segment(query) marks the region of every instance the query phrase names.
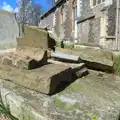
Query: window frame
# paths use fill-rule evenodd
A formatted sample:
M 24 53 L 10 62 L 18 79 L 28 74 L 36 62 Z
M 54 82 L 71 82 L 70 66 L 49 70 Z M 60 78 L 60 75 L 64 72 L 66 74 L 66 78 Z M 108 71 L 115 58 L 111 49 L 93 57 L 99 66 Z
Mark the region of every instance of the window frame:
M 100 4 L 99 2 L 98 4 L 98 0 L 96 0 L 96 4 L 94 6 L 94 0 L 90 0 L 90 4 L 91 8 L 101 5 L 101 4 L 105 3 L 106 0 L 101 0 Z

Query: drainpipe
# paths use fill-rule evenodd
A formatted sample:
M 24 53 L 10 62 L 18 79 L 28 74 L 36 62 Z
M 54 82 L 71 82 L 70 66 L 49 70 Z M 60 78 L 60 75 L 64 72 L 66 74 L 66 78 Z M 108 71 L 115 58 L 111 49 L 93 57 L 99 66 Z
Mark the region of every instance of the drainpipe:
M 119 41 L 118 43 L 119 37 L 119 0 L 116 0 L 116 6 L 117 4 L 116 13 L 116 49 L 119 50 Z
M 80 0 L 77 0 L 77 17 L 81 16 L 80 15 L 80 11 L 79 13 L 80 9 Z

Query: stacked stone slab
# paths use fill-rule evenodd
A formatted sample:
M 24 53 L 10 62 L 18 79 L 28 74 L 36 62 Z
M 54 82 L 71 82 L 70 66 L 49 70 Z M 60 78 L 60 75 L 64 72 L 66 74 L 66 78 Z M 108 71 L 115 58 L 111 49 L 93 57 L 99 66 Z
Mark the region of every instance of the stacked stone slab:
M 36 27 L 30 27 L 26 26 L 24 30 L 25 31 L 24 36 L 23 38 L 17 38 L 17 47 L 15 52 L 2 55 L 0 57 L 1 64 L 0 65 L 0 78 L 5 79 L 3 80 L 8 80 L 21 86 L 31 89 L 35 91 L 44 93 L 45 94 L 52 94 L 56 89 L 60 83 L 64 81 L 68 81 L 71 82 L 72 78 L 72 68 L 68 66 L 62 65 L 48 64 L 47 59 L 48 61 L 48 53 L 52 50 L 54 50 L 55 45 L 55 41 L 49 37 L 48 33 L 46 30 L 40 29 Z
M 58 85 L 62 82 L 66 81 L 70 82 L 71 81 L 72 69 L 69 67 L 68 66 L 48 64 L 36 69 L 29 70 L 23 69 L 19 69 L 15 67 L 8 65 L 0 65 L 0 78 L 10 81 L 17 84 L 21 86 L 23 86 L 29 89 L 46 94 L 52 94 L 56 89 Z
M 56 48 L 56 53 L 60 52 L 66 54 L 72 55 L 80 57 L 89 69 L 100 70 L 100 71 L 111 72 L 109 73 L 113 72 L 113 57 L 112 52 L 111 52 L 104 50 L 93 47 L 89 47 L 81 46 L 79 44 L 79 48 L 75 48 L 71 50 L 68 49 Z

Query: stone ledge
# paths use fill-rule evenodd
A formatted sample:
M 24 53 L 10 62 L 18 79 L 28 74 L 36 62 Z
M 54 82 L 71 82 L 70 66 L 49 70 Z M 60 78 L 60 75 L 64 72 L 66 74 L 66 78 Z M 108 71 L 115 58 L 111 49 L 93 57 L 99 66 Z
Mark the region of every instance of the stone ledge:
M 62 82 L 71 82 L 72 80 L 72 70 L 71 68 L 67 66 L 51 64 L 45 65 L 39 68 L 31 70 L 21 69 L 12 66 L 6 65 L 2 65 L 1 63 L 0 68 L 0 78 L 6 80 L 10 81 L 19 85 L 35 91 L 40 92 L 46 94 L 52 94 L 56 89 L 58 85 Z

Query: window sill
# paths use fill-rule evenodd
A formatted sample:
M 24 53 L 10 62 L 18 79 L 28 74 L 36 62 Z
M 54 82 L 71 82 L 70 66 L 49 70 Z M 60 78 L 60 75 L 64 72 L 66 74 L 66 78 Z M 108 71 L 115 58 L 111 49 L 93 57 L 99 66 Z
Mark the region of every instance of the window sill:
M 91 6 L 91 10 L 92 9 L 105 5 L 105 2 L 98 4 L 94 6 Z

